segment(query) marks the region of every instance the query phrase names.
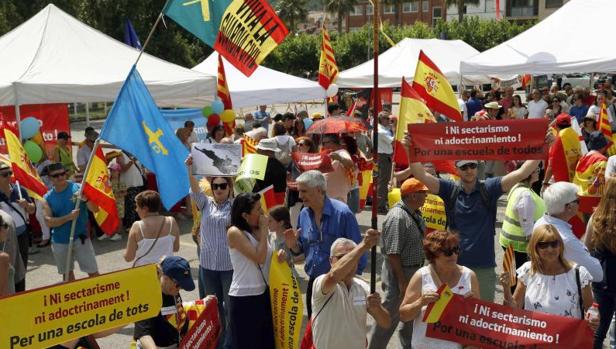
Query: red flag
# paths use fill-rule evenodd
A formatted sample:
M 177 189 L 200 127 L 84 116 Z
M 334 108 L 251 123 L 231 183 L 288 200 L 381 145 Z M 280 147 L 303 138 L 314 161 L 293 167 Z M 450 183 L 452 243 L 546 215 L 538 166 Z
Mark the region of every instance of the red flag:
M 109 172 L 105 158 L 101 146 L 98 146 L 96 150 L 87 174 L 84 174 L 85 182 L 84 180 L 83 195 L 100 208 L 95 214 L 95 219 L 106 235 L 113 235 L 116 231 L 120 223 L 116 202 L 112 189 Z

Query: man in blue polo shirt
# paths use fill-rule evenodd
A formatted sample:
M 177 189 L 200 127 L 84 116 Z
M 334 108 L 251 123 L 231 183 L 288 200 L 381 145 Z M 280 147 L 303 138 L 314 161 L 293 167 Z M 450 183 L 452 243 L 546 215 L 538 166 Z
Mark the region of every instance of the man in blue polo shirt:
M 528 160 L 518 169 L 502 177 L 495 177 L 489 178 L 482 182 L 478 181 L 477 172 L 478 162 L 474 160 L 460 160 L 455 163 L 461 181 L 457 182 L 439 178 L 427 173 L 421 163 L 415 162 L 410 165 L 413 176 L 426 185 L 431 193 L 438 195 L 444 201 L 449 229 L 458 232 L 460 240 L 460 252 L 458 263 L 472 269 L 479 279 L 481 299 L 493 302 L 496 283 L 495 265 L 495 242 L 494 244 L 497 204 L 498 200 L 504 192 L 509 191 L 515 184 L 528 177 L 538 167 L 540 160 Z
M 312 312 L 311 304 L 313 283 L 317 277 L 328 272 L 331 266 L 329 258 L 332 244 L 337 238 L 344 237 L 352 240 L 358 243 L 362 241 L 358 223 L 354 215 L 346 204 L 326 196 L 326 179 L 320 171 L 312 170 L 303 173 L 297 179 L 299 195 L 305 206 L 300 213 L 297 233 L 291 230 L 285 231 L 286 242 L 292 253 L 298 255 L 302 253 L 305 255 L 305 271 L 309 277 L 306 298 L 306 302 L 309 318 Z M 362 271 L 367 262 L 367 256 L 363 255 L 359 263 L 358 272 Z

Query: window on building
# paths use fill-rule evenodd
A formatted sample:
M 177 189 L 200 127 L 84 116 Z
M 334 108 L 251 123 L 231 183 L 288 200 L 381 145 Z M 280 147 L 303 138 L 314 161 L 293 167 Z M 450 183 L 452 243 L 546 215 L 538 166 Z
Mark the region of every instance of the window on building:
M 355 5 L 357 6 L 354 6 L 352 11 L 350 12 L 350 16 L 362 16 L 363 14 L 363 6 L 359 5 Z
M 429 0 L 423 0 L 422 3 L 422 12 L 428 12 L 429 10 Z
M 384 4 L 383 13 L 386 14 L 392 14 L 396 12 L 396 6 L 393 4 L 386 4 L 385 6 Z
M 511 12 L 510 17 L 530 17 L 538 15 L 535 10 L 534 4 L 534 0 L 512 0 L 511 5 Z
M 374 11 L 373 6 L 370 4 L 369 3 L 366 7 L 366 15 L 373 15 Z
M 558 8 L 562 6 L 563 4 L 563 0 L 546 0 L 545 3 L 545 8 Z
M 438 21 L 439 20 L 440 20 L 442 16 L 442 12 L 441 7 L 433 7 L 432 10 L 432 25 L 435 26 Z
M 403 5 L 403 12 L 407 13 L 414 12 L 418 12 L 418 1 L 413 1 L 409 2 L 404 2 Z

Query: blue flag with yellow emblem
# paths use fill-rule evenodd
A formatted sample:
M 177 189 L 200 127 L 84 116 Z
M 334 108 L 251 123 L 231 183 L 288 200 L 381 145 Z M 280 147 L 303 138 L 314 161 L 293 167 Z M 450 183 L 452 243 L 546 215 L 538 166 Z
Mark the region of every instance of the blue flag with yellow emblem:
M 168 0 L 162 12 L 211 47 L 213 48 L 218 34 L 222 18 L 227 8 L 230 4 L 232 0 Z
M 149 92 L 135 66 L 133 66 L 117 97 L 101 131 L 100 138 L 132 154 L 149 170 L 155 173 L 162 202 L 165 208 L 169 209 L 189 193 L 188 173 L 184 161 L 188 155 L 188 151 L 176 136 L 167 120 L 165 120 Z

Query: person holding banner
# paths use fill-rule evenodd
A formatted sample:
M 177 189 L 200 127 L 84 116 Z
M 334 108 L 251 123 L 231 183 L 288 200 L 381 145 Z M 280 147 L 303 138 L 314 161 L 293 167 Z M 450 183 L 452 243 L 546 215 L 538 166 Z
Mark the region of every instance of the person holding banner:
M 256 193 L 241 193 L 234 199 L 231 210 L 231 226 L 227 231 L 230 257 L 234 272 L 229 292 L 229 327 L 233 335 L 231 348 L 236 349 L 273 349 L 275 345 L 271 305 L 267 279 L 269 272 L 269 265 L 273 250 L 269 244 L 268 220 L 263 213 L 260 201 L 260 195 Z
M 480 298 L 480 291 L 479 282 L 476 275 L 471 269 L 457 264 L 460 253 L 459 239 L 456 233 L 444 231 L 436 231 L 431 233 L 423 239 L 423 250 L 430 265 L 421 268 L 414 273 L 409 283 L 399 310 L 401 321 L 413 321 L 412 348 L 417 349 L 427 349 L 431 348 L 446 349 L 461 349 L 462 345 L 447 341 L 425 337 L 427 325 L 423 318 L 427 305 L 439 299 L 437 291 L 442 285 L 447 284 L 454 293 L 468 297 Z
M 72 257 L 78 261 L 81 270 L 91 277 L 99 275 L 94 249 L 87 233 L 88 215 L 87 211 L 97 212 L 98 207 L 90 201 L 84 202 L 82 198 L 76 197 L 80 190 L 79 184 L 67 180 L 67 171 L 61 163 L 53 163 L 48 166 L 48 171 L 53 187 L 44 197 L 45 201 L 44 206 L 46 223 L 52 230 L 52 251 L 59 274 L 63 275 L 64 281 L 71 281 L 75 279 L 73 271 L 74 260 L 70 261 L 67 267 L 66 263 L 71 232 L 72 221 L 76 220 L 73 240 L 80 240 L 72 243 Z M 79 207 L 75 210 L 75 200 L 82 200 Z M 68 267 L 68 280 L 66 278 L 66 271 Z
M 528 252 L 530 260 L 517 269 L 518 282 L 514 295 L 511 294 L 510 285 L 510 278 L 507 272 L 502 273 L 499 279 L 504 291 L 504 304 L 516 308 L 547 313 L 567 317 L 585 319 L 585 311 L 593 304 L 593 297 L 590 284 L 593 278 L 585 267 L 571 262 L 565 257 L 565 246 L 561 235 L 555 226 L 548 224 L 543 224 L 535 228 L 528 244 Z M 596 330 L 600 319 L 587 319 L 592 330 Z

